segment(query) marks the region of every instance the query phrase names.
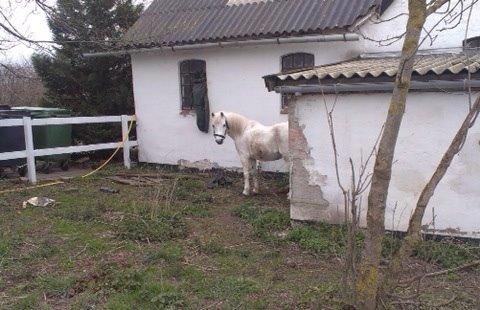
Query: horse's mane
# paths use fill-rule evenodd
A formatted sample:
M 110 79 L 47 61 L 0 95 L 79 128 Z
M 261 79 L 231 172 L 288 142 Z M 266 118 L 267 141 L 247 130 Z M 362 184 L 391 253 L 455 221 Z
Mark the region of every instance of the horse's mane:
M 229 131 L 232 136 L 236 136 L 241 134 L 245 129 L 252 121 L 245 117 L 239 114 L 231 112 L 224 112 L 229 128 Z

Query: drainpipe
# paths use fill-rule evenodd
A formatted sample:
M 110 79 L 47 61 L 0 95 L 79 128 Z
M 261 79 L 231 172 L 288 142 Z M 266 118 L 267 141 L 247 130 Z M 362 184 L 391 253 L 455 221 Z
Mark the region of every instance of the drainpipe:
M 318 35 L 316 36 L 292 37 L 283 38 L 237 41 L 231 41 L 211 43 L 192 44 L 186 45 L 171 46 L 131 49 L 93 53 L 86 53 L 82 55 L 86 57 L 120 56 L 135 53 L 159 51 L 163 52 L 168 51 L 193 50 L 200 49 L 219 48 L 217 47 L 223 48 L 247 46 L 256 46 L 278 44 L 301 43 L 335 42 L 336 41 L 359 41 L 360 37 L 357 33 L 346 33 L 344 34 Z

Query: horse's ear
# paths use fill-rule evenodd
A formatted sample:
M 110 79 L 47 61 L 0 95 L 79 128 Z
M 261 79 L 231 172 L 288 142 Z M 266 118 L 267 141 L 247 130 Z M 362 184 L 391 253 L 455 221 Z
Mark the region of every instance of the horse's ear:
M 224 113 L 222 111 L 221 113 L 221 117 L 224 117 Z
M 213 118 L 215 115 L 215 113 L 212 112 L 211 115 Z

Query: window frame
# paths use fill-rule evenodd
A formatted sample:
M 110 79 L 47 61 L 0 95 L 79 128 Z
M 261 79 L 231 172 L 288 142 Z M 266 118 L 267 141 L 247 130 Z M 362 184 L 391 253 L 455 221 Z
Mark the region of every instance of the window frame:
M 315 66 L 315 55 L 311 53 L 303 52 L 296 52 L 290 53 L 280 56 L 280 61 L 281 73 L 286 73 L 291 71 L 311 68 Z M 281 114 L 288 114 L 288 104 L 289 94 L 281 94 Z M 300 65 L 295 65 L 296 57 L 301 56 L 303 57 L 302 64 Z M 288 58 L 291 58 L 289 66 L 285 66 L 285 63 Z M 307 65 L 307 59 L 310 60 Z
M 187 59 L 180 61 L 178 65 L 179 71 L 180 101 L 180 106 L 182 111 L 191 111 L 195 110 L 193 99 L 193 93 L 194 75 L 200 71 L 204 76 L 204 77 L 206 83 L 206 61 L 202 59 L 193 59 Z M 186 94 L 185 87 L 190 85 L 189 94 Z M 202 70 L 195 71 L 194 67 L 198 65 Z M 184 65 L 188 64 L 187 72 L 184 71 Z M 188 75 L 188 82 L 185 82 L 185 76 Z M 190 102 L 186 101 L 188 97 Z M 191 68 L 193 64 L 193 69 Z

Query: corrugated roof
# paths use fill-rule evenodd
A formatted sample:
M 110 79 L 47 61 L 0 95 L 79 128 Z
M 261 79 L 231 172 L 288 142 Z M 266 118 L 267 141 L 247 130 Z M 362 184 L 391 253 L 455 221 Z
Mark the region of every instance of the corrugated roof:
M 399 57 L 387 57 L 381 58 L 375 57 L 369 58 L 367 57 L 351 60 L 329 65 L 319 66 L 311 69 L 284 74 L 273 75 L 266 78 L 276 78 L 282 80 L 292 79 L 292 80 L 317 78 L 321 80 L 330 78 L 335 79 L 361 77 L 359 78 L 385 76 L 392 77 L 396 75 L 399 61 Z M 441 75 L 446 73 L 457 74 L 463 72 L 477 73 L 480 69 L 480 51 L 473 53 L 446 53 L 440 54 L 418 55 L 415 58 L 413 73 L 422 76 L 429 73 L 437 75 Z
M 124 38 L 124 45 L 138 47 L 163 46 L 259 38 L 268 38 L 337 32 L 342 33 L 359 19 L 369 13 L 371 9 L 385 10 L 393 0 L 256 0 L 155 0 L 126 34 Z

